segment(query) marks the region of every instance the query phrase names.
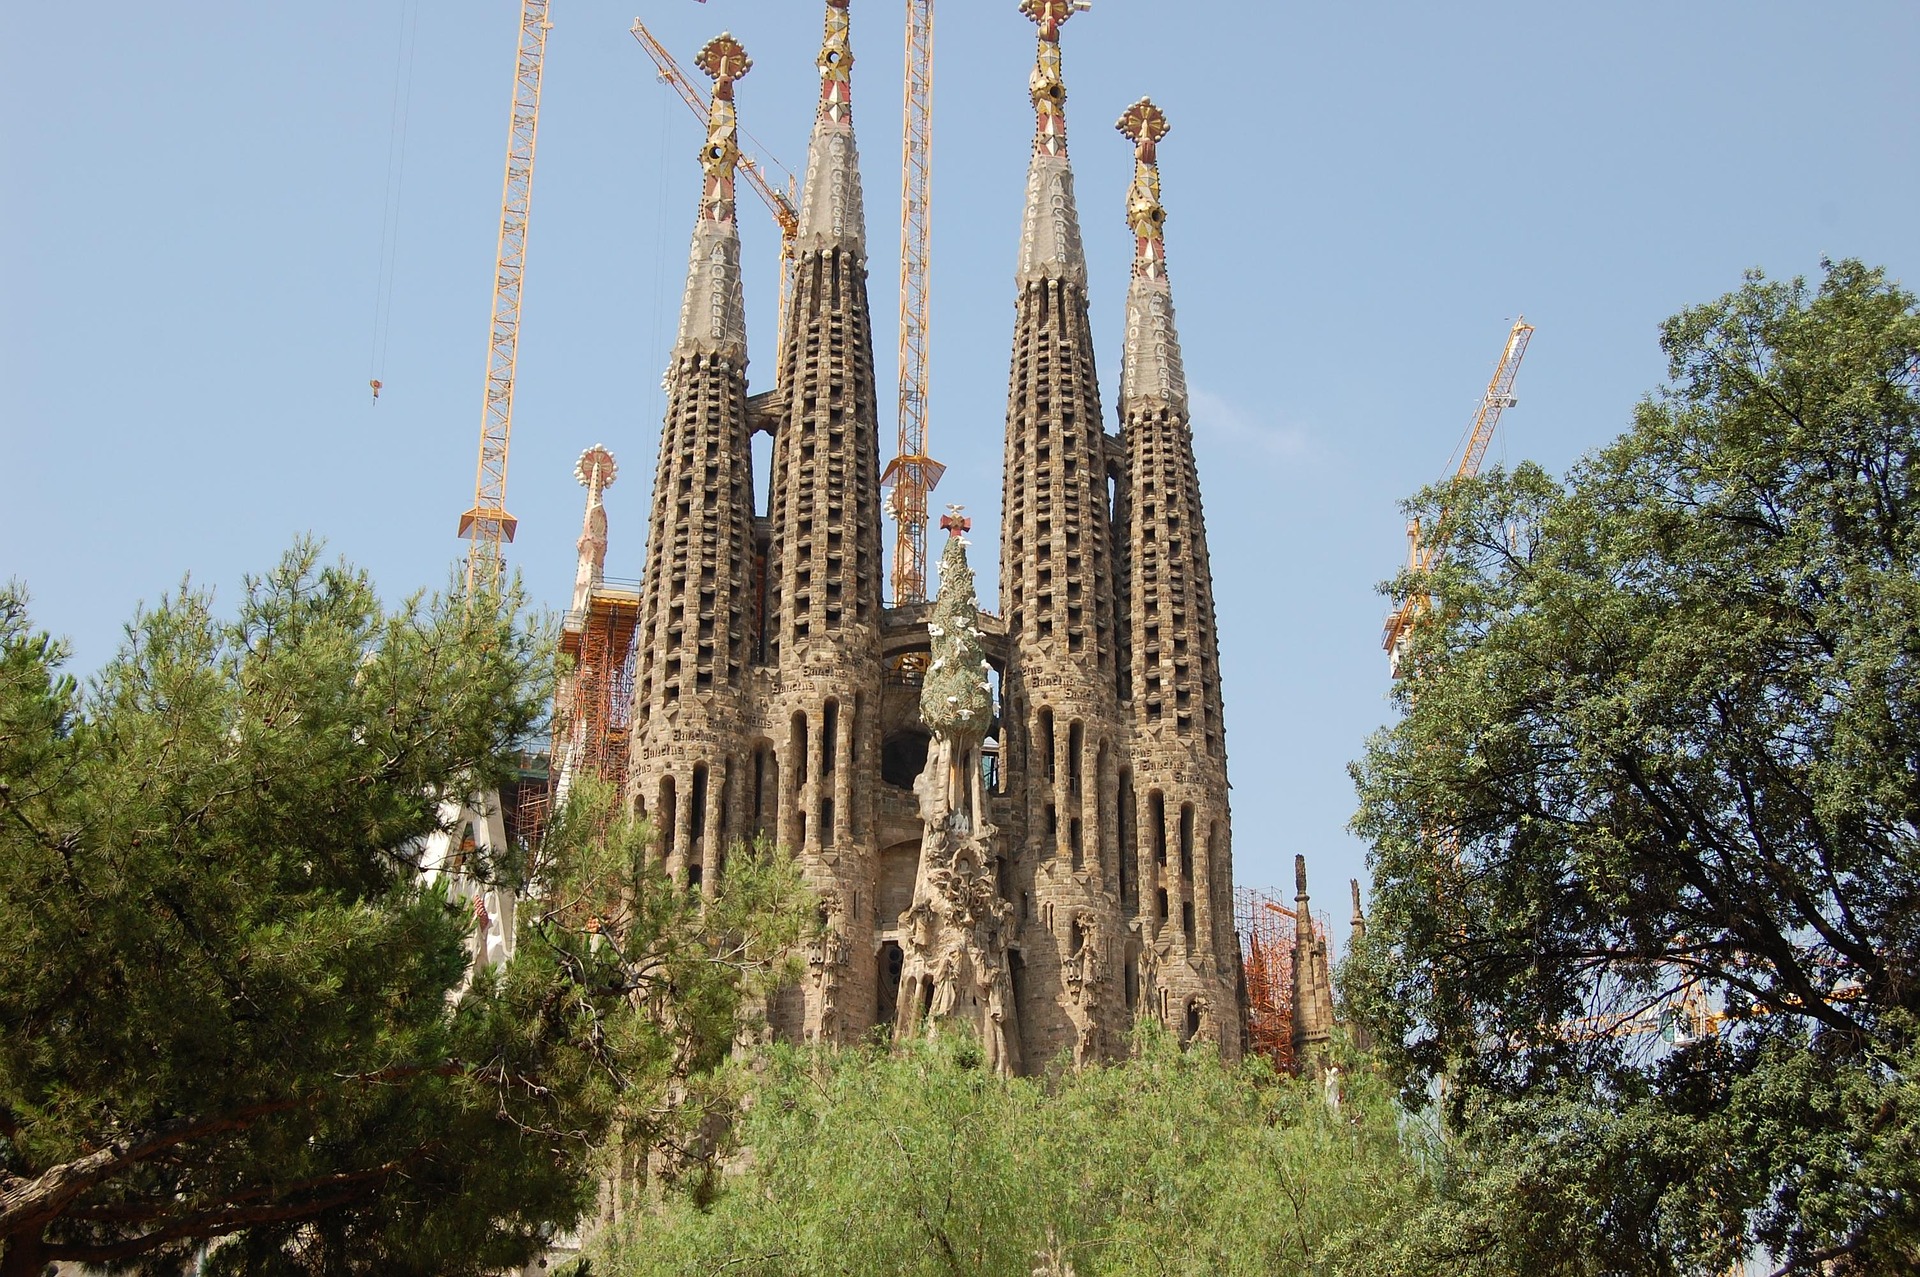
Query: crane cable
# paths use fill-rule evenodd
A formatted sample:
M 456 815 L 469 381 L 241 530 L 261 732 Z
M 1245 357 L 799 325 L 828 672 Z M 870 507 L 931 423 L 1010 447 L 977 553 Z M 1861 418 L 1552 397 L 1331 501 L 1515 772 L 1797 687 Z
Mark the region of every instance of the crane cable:
M 401 0 L 396 31 L 396 49 L 390 107 L 390 130 L 381 225 L 381 237 L 370 338 L 369 384 L 375 404 L 382 388 L 391 329 L 392 302 L 397 265 L 401 207 L 404 188 L 404 172 L 420 10 L 419 0 Z

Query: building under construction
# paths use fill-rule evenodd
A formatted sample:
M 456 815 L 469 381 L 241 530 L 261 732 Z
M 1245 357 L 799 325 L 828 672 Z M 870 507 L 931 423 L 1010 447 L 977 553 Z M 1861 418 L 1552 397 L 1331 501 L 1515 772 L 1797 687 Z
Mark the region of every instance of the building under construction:
M 1081 1062 L 1113 1057 L 1136 1017 L 1157 1017 L 1184 1040 L 1239 1055 L 1243 1026 L 1219 664 L 1208 555 L 1167 266 L 1156 152 L 1169 122 L 1149 100 L 1130 107 L 1118 126 L 1136 158 L 1132 187 L 1105 202 L 1135 230 L 1115 431 L 1107 431 L 1090 334 L 1088 285 L 1069 150 L 1060 32 L 1078 7 L 1069 0 L 1023 0 L 1039 34 L 1030 90 L 1036 117 L 1016 259 L 997 614 L 972 604 L 965 517 L 949 515 L 939 597 L 930 605 L 895 581 L 893 606 L 883 601 L 882 483 L 907 480 L 922 511 L 936 468 L 919 452 L 882 472 L 848 0 L 826 0 L 819 84 L 772 386 L 751 388 L 736 201 L 739 156 L 735 88 L 752 63 L 730 36 L 709 42 L 697 63 L 713 82 L 687 281 L 671 360 L 642 579 L 626 590 L 604 576 L 607 535 L 598 497 L 614 470 L 603 449 L 581 459 L 589 509 L 566 645 L 575 659 L 555 743 L 558 784 L 583 766 L 614 776 L 652 824 L 667 872 L 708 892 L 724 877 L 729 850 L 760 835 L 791 848 L 826 903 L 805 979 L 769 1010 L 774 1031 L 794 1038 L 853 1043 L 882 1023 L 910 1032 L 960 1017 L 992 1034 L 999 1067 L 1030 1072 L 1065 1052 Z M 751 441 L 764 431 L 773 442 L 769 508 L 756 509 Z

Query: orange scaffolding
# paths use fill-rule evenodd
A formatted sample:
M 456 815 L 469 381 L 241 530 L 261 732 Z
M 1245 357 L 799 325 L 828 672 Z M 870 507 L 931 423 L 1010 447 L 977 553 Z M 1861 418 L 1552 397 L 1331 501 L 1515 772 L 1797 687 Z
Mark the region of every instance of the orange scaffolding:
M 638 619 L 639 597 L 638 585 L 607 583 L 592 588 L 586 612 L 569 615 L 561 633 L 561 652 L 572 664 L 556 692 L 555 748 L 571 750 L 567 765 L 576 772 L 592 772 L 622 790 L 626 782 L 634 671 L 633 642 Z
M 1297 913 L 1264 890 L 1243 887 L 1234 889 L 1235 923 L 1239 935 L 1246 988 L 1247 1039 L 1250 1052 L 1268 1057 L 1277 1068 L 1291 1072 L 1296 1068 L 1292 1045 L 1294 972 Z M 1314 933 L 1324 942 L 1328 929 L 1325 917 L 1313 916 Z

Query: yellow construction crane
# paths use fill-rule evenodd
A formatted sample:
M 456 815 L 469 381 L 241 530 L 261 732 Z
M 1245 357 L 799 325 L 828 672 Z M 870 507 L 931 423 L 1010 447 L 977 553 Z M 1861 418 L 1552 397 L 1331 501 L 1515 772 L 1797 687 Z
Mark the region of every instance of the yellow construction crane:
M 781 235 L 779 328 L 777 338 L 778 367 L 784 367 L 786 340 L 785 326 L 792 281 L 792 269 L 799 218 L 792 191 L 783 192 L 769 181 L 765 173 L 766 164 L 757 156 L 743 149 L 737 167 L 773 216 Z M 703 125 L 708 117 L 708 100 L 689 80 L 667 48 L 636 17 L 630 32 L 655 63 L 659 79 L 671 86 Z M 785 165 L 774 164 L 785 172 Z
M 1534 328 L 1521 317 L 1513 324 L 1500 360 L 1466 436 L 1466 442 L 1454 477 L 1455 481 L 1477 474 L 1502 413 L 1516 402 L 1512 393 L 1513 383 Z M 1431 610 L 1431 596 L 1416 592 L 1403 601 L 1386 620 L 1381 644 L 1389 656 L 1391 670 L 1398 677 L 1401 659 L 1414 627 Z M 1450 505 L 1444 505 L 1432 536 L 1424 540 L 1418 519 L 1408 524 L 1409 553 L 1408 567 L 1416 573 L 1430 570 L 1444 549 L 1449 533 Z
M 459 535 L 471 539 L 465 578 L 468 592 L 496 585 L 503 565 L 502 544 L 512 540 L 518 523 L 506 510 L 506 487 L 520 312 L 544 55 L 547 33 L 549 0 L 522 0 L 496 262 L 479 454 L 473 507 L 459 518 Z
M 891 509 L 898 524 L 892 585 L 895 604 L 925 602 L 927 499 L 944 474 L 944 467 L 927 456 L 928 361 L 933 73 L 934 0 L 907 0 L 903 112 L 898 415 L 899 423 L 898 455 L 890 462 L 881 482 L 891 488 Z

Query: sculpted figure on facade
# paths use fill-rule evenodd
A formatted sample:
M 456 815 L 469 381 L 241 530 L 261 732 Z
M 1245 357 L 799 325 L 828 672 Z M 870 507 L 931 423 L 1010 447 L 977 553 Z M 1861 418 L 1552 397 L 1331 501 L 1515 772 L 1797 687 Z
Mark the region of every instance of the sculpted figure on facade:
M 994 858 L 995 827 L 986 819 L 980 747 L 992 719 L 992 685 L 978 626 L 979 612 L 963 534 L 969 525 L 955 507 L 941 523 L 951 534 L 941 559 L 939 591 L 928 623 L 931 651 L 921 693 L 921 716 L 932 733 L 926 765 L 915 784 L 924 829 L 913 902 L 900 919 L 906 946 L 895 1030 L 903 1036 L 919 1031 L 934 1032 L 945 1022 L 967 1023 L 978 1034 L 989 1066 L 1009 1075 L 1019 1069 L 1020 1050 L 1007 947 L 1011 907 L 998 890 Z
M 809 977 L 815 996 L 813 1000 L 817 1010 L 813 1037 L 822 1042 L 835 1041 L 839 1015 L 838 992 L 852 958 L 845 934 L 844 905 L 838 892 L 830 888 L 822 894 L 822 927 L 808 950 Z

